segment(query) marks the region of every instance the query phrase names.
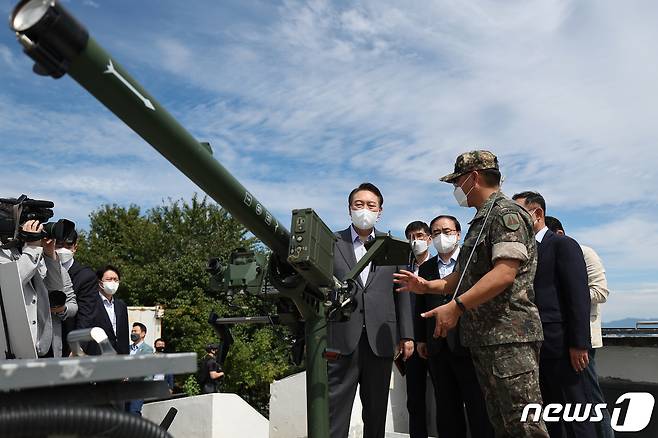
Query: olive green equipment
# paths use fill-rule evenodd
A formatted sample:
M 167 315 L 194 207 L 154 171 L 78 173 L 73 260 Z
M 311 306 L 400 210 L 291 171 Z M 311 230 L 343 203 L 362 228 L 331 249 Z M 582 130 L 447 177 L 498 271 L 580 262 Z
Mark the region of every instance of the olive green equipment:
M 276 318 L 280 322 L 290 321 L 291 316 L 303 322 L 306 345 L 305 352 L 308 436 L 312 438 L 327 438 L 329 434 L 329 416 L 326 359 L 337 357 L 340 352 L 327 351 L 327 321 L 348 318 L 354 304 L 355 279 L 369 261 L 376 265 L 403 265 L 409 261 L 409 242 L 386 235 L 369 242 L 369 250 L 346 279 L 336 279 L 333 274 L 333 255 L 335 236 L 312 209 L 293 210 L 290 232 L 267 208 L 213 157 L 211 145 L 198 141 L 174 119 L 120 64 L 91 37 L 86 29 L 57 1 L 32 0 L 19 2 L 10 16 L 10 24 L 26 54 L 35 61 L 33 70 L 37 74 L 59 78 L 67 74 L 91 94 L 248 229 L 272 251 L 268 254 L 237 250 L 227 261 L 213 260 L 208 266 L 215 288 L 219 291 L 273 296 L 294 302 L 294 314 Z M 270 317 L 255 316 L 256 322 L 275 321 Z M 234 317 L 234 322 L 253 322 Z

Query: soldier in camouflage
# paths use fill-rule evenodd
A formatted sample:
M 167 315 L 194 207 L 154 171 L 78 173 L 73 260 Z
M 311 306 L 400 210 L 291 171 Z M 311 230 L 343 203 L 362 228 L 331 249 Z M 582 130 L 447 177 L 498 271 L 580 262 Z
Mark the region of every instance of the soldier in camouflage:
M 496 156 L 488 151 L 472 151 L 459 156 L 456 161 L 454 172 L 440 179 L 455 186 L 455 198 L 462 207 L 477 207 L 477 212 L 471 223 L 458 259 L 455 271 L 444 279 L 428 281 L 405 270 L 395 275 L 401 292 L 456 294 L 453 300 L 422 315 L 426 318 L 436 317 L 435 337 L 446 336 L 448 330 L 460 322 L 462 343 L 470 349 L 478 378 L 486 400 L 488 415 L 498 437 L 549 437 L 543 422 L 520 422 L 524 406 L 530 403 L 542 403 L 538 379 L 538 356 L 543 334 L 538 311 L 534 303 L 533 283 L 537 261 L 537 251 L 531 219 L 527 212 L 500 192 L 500 172 Z

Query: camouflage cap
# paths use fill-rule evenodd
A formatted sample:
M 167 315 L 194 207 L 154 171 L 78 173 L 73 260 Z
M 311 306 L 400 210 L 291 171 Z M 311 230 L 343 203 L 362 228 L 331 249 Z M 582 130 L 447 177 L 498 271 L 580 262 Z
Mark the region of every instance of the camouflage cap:
M 484 150 L 477 150 L 464 153 L 457 157 L 454 168 L 454 172 L 439 179 L 442 181 L 450 183 L 463 174 L 476 170 L 493 169 L 499 170 L 499 167 L 497 158 L 492 152 Z

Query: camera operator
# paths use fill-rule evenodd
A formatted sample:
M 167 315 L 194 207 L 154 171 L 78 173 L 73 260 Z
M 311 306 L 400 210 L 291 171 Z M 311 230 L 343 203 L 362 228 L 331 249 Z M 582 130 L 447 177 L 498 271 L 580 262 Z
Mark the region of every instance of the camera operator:
M 64 289 L 63 270 L 55 252 L 55 240 L 50 237 L 26 242 L 21 246 L 15 246 L 0 249 L 0 263 L 17 262 L 23 288 L 24 299 L 32 338 L 38 357 L 44 357 L 52 355 L 53 327 L 48 291 L 53 290 L 61 291 Z M 38 220 L 27 220 L 20 228 L 26 235 L 36 235 L 42 233 L 43 227 Z M 53 313 L 60 314 L 67 311 L 66 304 L 53 309 Z M 40 264 L 42 268 L 40 273 Z

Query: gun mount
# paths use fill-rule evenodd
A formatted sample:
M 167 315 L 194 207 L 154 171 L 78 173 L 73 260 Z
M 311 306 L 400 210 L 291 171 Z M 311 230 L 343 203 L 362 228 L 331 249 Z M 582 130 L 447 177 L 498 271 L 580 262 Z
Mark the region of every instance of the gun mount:
M 348 318 L 353 304 L 353 281 L 368 262 L 359 264 L 347 279 L 339 280 L 333 276 L 333 253 L 334 235 L 312 209 L 293 210 L 291 226 L 292 233 L 213 157 L 209 145 L 200 142 L 187 131 L 108 53 L 90 36 L 88 31 L 56 0 L 23 0 L 15 8 L 10 18 L 10 24 L 26 54 L 35 61 L 34 70 L 37 74 L 59 78 L 67 74 L 77 82 L 247 228 L 272 251 L 267 263 L 261 254 L 235 253 L 224 268 L 216 259 L 208 265 L 215 286 L 228 290 L 262 294 L 268 290 L 262 286 L 265 277 L 280 296 L 293 301 L 305 326 L 307 387 L 308 436 L 312 438 L 329 437 L 327 370 L 325 359 L 328 318 Z M 409 246 L 407 242 L 389 236 L 377 238 L 365 258 L 376 264 L 388 264 L 409 259 Z

